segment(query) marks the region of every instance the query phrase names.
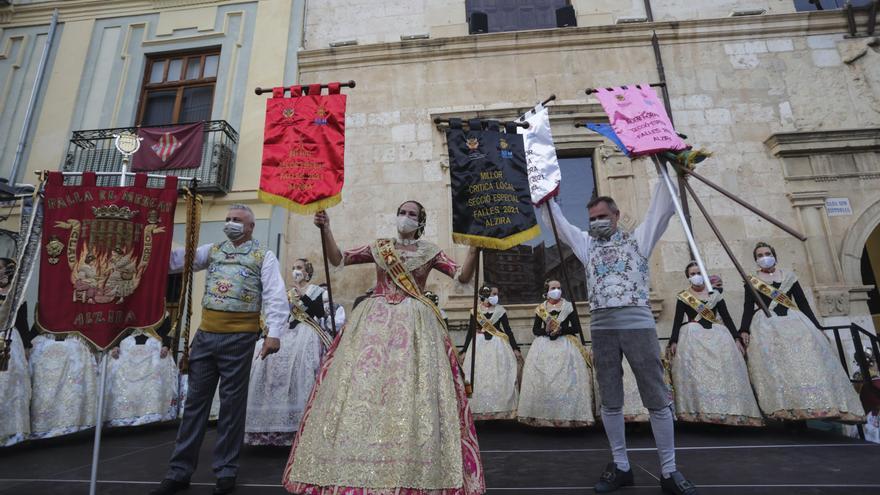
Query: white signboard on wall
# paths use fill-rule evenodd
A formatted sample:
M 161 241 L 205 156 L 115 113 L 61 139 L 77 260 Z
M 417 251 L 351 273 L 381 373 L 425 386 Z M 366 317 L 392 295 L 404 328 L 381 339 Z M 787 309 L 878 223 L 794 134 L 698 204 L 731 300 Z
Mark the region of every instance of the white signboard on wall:
M 851 216 L 853 213 L 849 198 L 826 198 L 826 210 L 829 217 L 838 216 Z

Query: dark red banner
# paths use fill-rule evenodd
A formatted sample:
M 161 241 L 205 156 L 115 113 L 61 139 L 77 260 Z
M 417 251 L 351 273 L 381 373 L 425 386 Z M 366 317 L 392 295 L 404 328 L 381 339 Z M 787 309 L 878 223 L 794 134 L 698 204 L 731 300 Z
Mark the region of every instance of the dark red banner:
M 152 171 L 174 169 L 198 168 L 201 164 L 204 138 L 203 121 L 192 124 L 168 127 L 148 128 L 140 128 L 137 133 L 142 140 L 140 148 L 133 156 L 132 171 Z
M 127 328 L 150 328 L 162 323 L 165 309 L 164 305 L 175 209 L 177 201 L 177 177 L 167 177 L 164 188 L 147 188 L 145 174 L 136 174 L 134 185 L 129 187 L 97 187 L 95 173 L 83 173 L 81 186 L 64 185 L 61 172 L 50 172 L 45 190 L 43 235 L 40 265 L 39 302 L 36 323 L 45 331 L 56 333 L 78 332 L 100 349 L 108 348 Z
M 344 141 L 346 96 L 340 94 L 340 83 L 329 83 L 329 95 L 321 95 L 321 85 L 307 86 L 307 95 L 303 96 L 303 86 L 290 87 L 291 98 L 283 98 L 284 88 L 273 88 L 273 97 L 267 101 L 267 106 L 261 178 L 259 195 L 263 201 L 281 206 L 301 214 L 308 214 L 328 208 L 340 202 L 344 178 Z

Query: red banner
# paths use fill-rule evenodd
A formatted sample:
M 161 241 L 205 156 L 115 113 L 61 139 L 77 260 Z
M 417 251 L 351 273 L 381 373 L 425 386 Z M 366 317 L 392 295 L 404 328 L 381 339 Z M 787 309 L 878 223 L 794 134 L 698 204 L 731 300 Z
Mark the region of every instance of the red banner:
M 340 83 L 329 83 L 329 95 L 321 95 L 321 85 L 307 86 L 307 95 L 303 96 L 303 86 L 290 87 L 291 98 L 283 98 L 284 88 L 273 88 L 273 97 L 267 101 L 267 106 L 262 166 L 259 196 L 263 201 L 281 206 L 298 213 L 309 214 L 328 208 L 340 202 L 344 178 L 344 137 L 346 96 L 340 94 Z
M 133 156 L 132 171 L 150 171 L 176 169 L 198 168 L 201 164 L 204 138 L 203 121 L 192 124 L 168 127 L 146 128 L 140 128 L 137 134 L 142 140 L 140 149 Z
M 36 319 L 37 325 L 46 331 L 56 333 L 78 332 L 97 347 L 103 349 L 112 345 L 124 330 L 131 328 L 153 328 L 162 323 L 165 311 L 164 305 L 175 208 L 177 201 L 177 177 L 166 177 L 164 188 L 147 188 L 145 174 L 136 175 L 134 185 L 129 187 L 97 187 L 95 173 L 83 173 L 81 186 L 65 186 L 61 172 L 50 172 L 45 190 L 43 239 L 40 263 L 39 301 Z

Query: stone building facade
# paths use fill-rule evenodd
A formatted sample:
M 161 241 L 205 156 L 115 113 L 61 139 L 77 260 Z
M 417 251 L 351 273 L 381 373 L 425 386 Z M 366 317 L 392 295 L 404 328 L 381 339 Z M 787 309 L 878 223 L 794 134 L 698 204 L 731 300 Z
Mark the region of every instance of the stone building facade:
M 873 331 L 871 310 L 880 304 L 869 283 L 880 271 L 880 50 L 876 37 L 850 33 L 843 10 L 803 11 L 805 1 L 573 0 L 578 27 L 468 34 L 469 3 L 464 0 L 329 0 L 307 4 L 303 50 L 299 52 L 299 80 L 304 83 L 355 79 L 358 87 L 349 91 L 344 202 L 330 211 L 337 241 L 345 248 L 393 234 L 395 207 L 409 197 L 421 201 L 429 210 L 426 237 L 462 260 L 467 249 L 452 244 L 448 164 L 444 135 L 432 119 L 452 116 L 512 119 L 552 93 L 558 99 L 549 105 L 554 137 L 561 155 L 591 157 L 598 194 L 614 196 L 620 204 L 626 226 L 636 225 L 647 206 L 657 175 L 652 165 L 627 159 L 605 139 L 572 125 L 576 122 L 605 120 L 597 100 L 584 94 L 584 88 L 658 81 L 658 70 L 650 39 L 657 33 L 677 130 L 687 135 L 689 143 L 715 153 L 697 169 L 703 175 L 807 236 L 807 242 L 798 241 L 699 182 L 691 182 L 746 270 L 755 270 L 751 252 L 758 240 L 775 245 L 781 266 L 796 270 L 826 325 L 854 322 Z M 682 271 L 690 256 L 682 229 L 675 218 L 652 257 L 652 302 L 660 335 L 669 334 L 676 293 L 687 285 Z M 743 290 L 740 278 L 703 218 L 691 202 L 694 230 L 710 271 L 724 278 L 728 302 L 738 322 Z M 320 256 L 318 237 L 308 218 L 291 217 L 288 226 L 288 256 Z M 372 268 L 350 267 L 333 277 L 338 298 L 347 303 L 372 285 Z M 436 275 L 429 282 L 455 321 L 464 319 L 469 297 L 467 291 Z M 511 306 L 519 336 L 528 342 L 533 304 Z M 867 14 L 855 14 L 856 31 L 866 30 Z M 651 4 L 653 22 L 646 22 L 646 4 Z M 590 318 L 585 308 L 581 313 L 585 325 Z

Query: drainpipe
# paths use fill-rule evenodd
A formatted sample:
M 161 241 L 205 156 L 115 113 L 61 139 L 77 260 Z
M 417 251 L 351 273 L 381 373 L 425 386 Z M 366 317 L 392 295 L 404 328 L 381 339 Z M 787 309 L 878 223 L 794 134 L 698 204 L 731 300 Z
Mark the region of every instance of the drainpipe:
M 20 136 L 14 157 L 8 181 L 9 185 L 14 185 L 17 178 L 27 140 L 29 130 L 34 111 L 38 98 L 38 92 L 43 80 L 46 70 L 47 61 L 56 33 L 58 21 L 58 8 L 53 11 L 47 40 L 41 57 L 24 119 Z

